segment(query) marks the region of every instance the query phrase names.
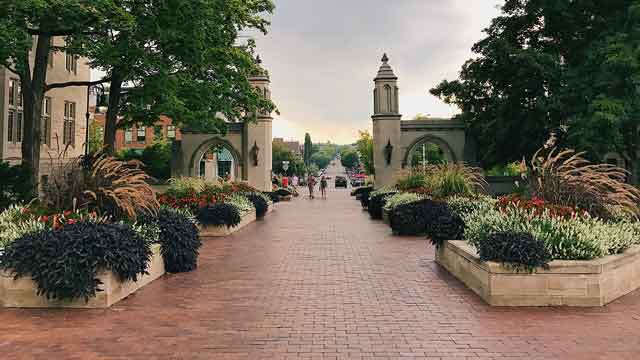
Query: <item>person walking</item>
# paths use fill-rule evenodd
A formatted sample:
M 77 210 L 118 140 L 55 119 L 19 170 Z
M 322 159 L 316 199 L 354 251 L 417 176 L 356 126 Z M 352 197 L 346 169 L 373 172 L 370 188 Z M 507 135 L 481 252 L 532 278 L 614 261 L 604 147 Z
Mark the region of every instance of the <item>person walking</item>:
M 314 199 L 314 189 L 316 181 L 315 177 L 314 177 L 311 173 L 308 178 L 307 185 L 308 185 L 309 193 L 309 197 L 310 199 Z
M 322 176 L 320 181 L 320 185 L 321 197 L 324 199 L 326 199 L 326 195 L 327 181 L 325 177 L 326 176 Z

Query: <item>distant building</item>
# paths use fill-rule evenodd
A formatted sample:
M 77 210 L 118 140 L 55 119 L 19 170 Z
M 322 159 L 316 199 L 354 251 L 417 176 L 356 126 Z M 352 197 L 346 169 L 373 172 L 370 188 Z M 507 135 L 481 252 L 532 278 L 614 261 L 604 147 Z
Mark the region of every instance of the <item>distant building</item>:
M 58 155 L 66 148 L 66 152 L 62 159 L 80 156 L 84 153 L 86 122 L 85 114 L 87 107 L 86 97 L 87 87 L 65 87 L 51 90 L 45 93 L 43 105 L 41 156 L 41 174 L 45 175 L 49 172 L 50 158 L 58 159 Z M 0 66 L 0 160 L 15 163 L 21 160 L 21 146 L 24 134 L 23 100 L 19 76 L 4 67 Z M 86 60 L 77 56 L 63 52 L 51 52 L 48 63 L 47 83 L 57 83 L 71 81 L 90 81 L 90 70 Z M 52 40 L 54 46 L 64 46 L 64 38 L 57 37 Z
M 167 140 L 172 141 L 181 139 L 181 134 L 179 129 L 174 125 L 171 118 L 164 116 L 160 116 L 159 120 L 152 126 L 135 125 L 122 129 L 118 129 L 116 133 L 115 150 L 119 151 L 123 149 L 142 149 L 153 144 L 156 140 Z M 94 112 L 93 120 L 100 128 L 103 134 L 106 115 L 103 109 L 97 108 L 98 110 Z
M 292 152 L 297 155 L 302 155 L 303 151 L 303 147 L 301 146 L 300 142 L 296 141 L 286 141 L 282 138 L 273 138 L 273 143 L 279 143 L 284 145 Z

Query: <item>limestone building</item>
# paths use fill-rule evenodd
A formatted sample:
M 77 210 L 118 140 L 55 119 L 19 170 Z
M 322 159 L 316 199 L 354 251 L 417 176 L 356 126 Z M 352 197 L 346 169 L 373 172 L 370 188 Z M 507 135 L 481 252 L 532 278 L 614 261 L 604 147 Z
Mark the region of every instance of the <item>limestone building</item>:
M 75 157 L 84 154 L 86 120 L 85 116 L 87 105 L 87 87 L 69 87 L 50 90 L 46 93 L 43 105 L 41 158 L 49 159 L 50 155 L 57 159 L 58 153 L 67 148 L 66 158 Z M 21 159 L 21 145 L 23 137 L 23 104 L 20 80 L 18 76 L 4 67 L 0 67 L 0 160 L 15 163 Z M 90 81 L 90 69 L 85 60 L 76 56 L 62 52 L 51 52 L 48 63 L 47 83 L 55 83 L 71 81 Z M 64 38 L 53 38 L 53 45 L 63 47 L 64 43 Z M 41 161 L 43 175 L 47 172 L 48 161 Z

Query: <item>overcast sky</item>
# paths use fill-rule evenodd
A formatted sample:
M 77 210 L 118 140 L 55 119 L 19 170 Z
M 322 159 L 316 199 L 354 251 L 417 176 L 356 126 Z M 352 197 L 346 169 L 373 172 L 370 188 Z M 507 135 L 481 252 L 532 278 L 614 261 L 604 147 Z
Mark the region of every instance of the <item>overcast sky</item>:
M 400 111 L 407 120 L 419 113 L 440 117 L 449 117 L 457 112 L 429 94 L 428 90 L 444 79 L 456 79 L 463 62 L 473 55 L 469 48 L 484 35 L 482 31 L 499 12 L 498 6 L 502 0 L 275 0 L 277 6 L 268 36 L 256 36 L 260 55 L 271 76 L 273 97 L 281 113 L 274 121 L 274 136 L 302 140 L 305 132 L 309 132 L 314 142 L 330 140 L 339 143 L 349 143 L 355 141 L 359 129 L 369 129 L 371 125 L 373 79 L 377 72 L 383 52 L 389 53 L 390 63 L 399 79 L 400 95 Z

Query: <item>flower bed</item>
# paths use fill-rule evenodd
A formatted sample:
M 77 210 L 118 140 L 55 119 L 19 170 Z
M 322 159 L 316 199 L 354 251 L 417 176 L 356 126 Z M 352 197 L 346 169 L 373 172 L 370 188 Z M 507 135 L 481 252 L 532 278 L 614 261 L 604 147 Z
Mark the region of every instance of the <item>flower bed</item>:
M 203 237 L 217 237 L 229 235 L 239 230 L 255 220 L 263 217 L 272 210 L 274 202 L 281 200 L 278 192 L 264 194 L 243 183 L 224 183 L 208 182 L 201 179 L 187 178 L 171 179 L 171 185 L 165 194 L 161 195 L 159 199 L 160 203 L 175 208 L 189 209 L 195 214 Z M 282 188 L 290 195 L 291 193 Z
M 239 221 L 235 222 L 235 224 L 231 225 L 221 224 L 223 225 L 200 225 L 200 232 L 201 236 L 205 238 L 214 237 L 222 237 L 230 235 L 238 231 L 257 220 L 256 212 L 257 211 L 253 210 L 240 215 Z
M 0 214 L 0 271 L 2 275 L 0 287 L 0 302 L 4 307 L 107 307 L 161 276 L 165 272 L 187 272 L 196 268 L 199 248 L 201 244 L 194 217 L 186 210 L 159 207 L 155 193 L 146 181 L 147 177 L 136 162 L 122 162 L 103 155 L 92 155 L 79 158 L 53 170 L 50 181 L 43 186 L 43 194 L 26 206 L 12 206 Z
M 640 288 L 640 246 L 632 246 L 623 253 L 585 261 L 564 261 L 558 260 L 550 262 L 547 269 L 537 268 L 531 273 L 519 271 L 513 268 L 499 263 L 482 261 L 476 250 L 465 241 L 446 241 L 436 252 L 436 262 L 441 265 L 489 304 L 495 306 L 603 306 L 635 290 Z
M 0 271 L 0 304 L 4 307 L 37 308 L 55 308 L 59 307 L 66 308 L 105 308 L 109 307 L 165 274 L 165 266 L 161 251 L 161 244 L 156 244 L 151 247 L 152 255 L 146 265 L 146 273 L 135 280 L 122 281 L 112 270 L 100 270 L 95 278 L 100 284 L 95 295 L 85 300 L 80 298 L 70 299 L 55 299 L 39 294 L 38 285 L 27 275 L 17 278 L 11 270 Z

